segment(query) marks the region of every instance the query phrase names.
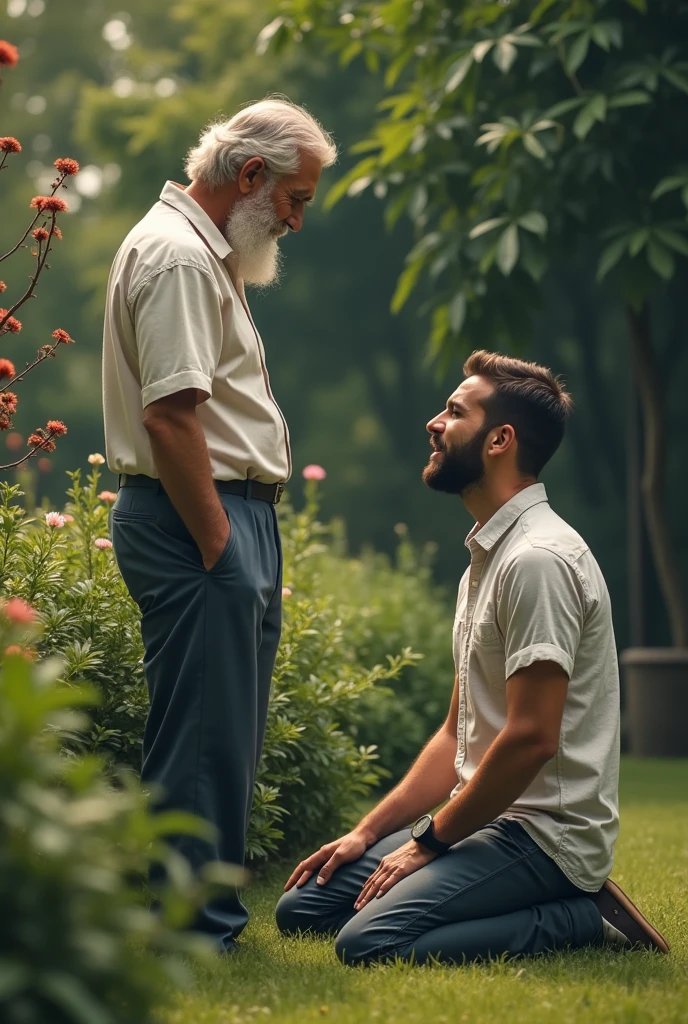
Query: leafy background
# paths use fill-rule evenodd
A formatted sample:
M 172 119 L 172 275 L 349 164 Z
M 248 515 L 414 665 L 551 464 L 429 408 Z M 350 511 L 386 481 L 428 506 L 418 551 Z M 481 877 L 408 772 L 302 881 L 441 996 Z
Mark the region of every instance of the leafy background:
M 514 231 L 487 232 L 471 242 L 475 250 L 501 239 L 486 274 L 503 278 L 505 289 L 472 320 L 471 301 L 465 304 L 470 333 L 455 346 L 445 345 L 442 364 L 428 358 L 428 309 L 443 306 L 443 283 L 422 278 L 397 316 L 390 311 L 405 255 L 414 246 L 439 198 L 414 191 L 392 229 L 387 195 L 372 186 L 326 210 L 319 201 L 300 236 L 287 239 L 287 272 L 281 289 L 251 298 L 266 344 L 273 385 L 291 426 L 297 466 L 320 461 L 330 474 L 322 514 L 343 517 L 352 552 L 368 544 L 391 553 L 396 545 L 395 524 L 407 523 L 415 542 L 438 544 L 434 573 L 452 591 L 467 561 L 462 541 L 470 524 L 459 502 L 430 493 L 419 480 L 427 454 L 426 422 L 457 384 L 464 351 L 478 344 L 526 354 L 544 360 L 568 378 L 578 409 L 561 452 L 544 476 L 555 506 L 589 539 L 610 584 L 620 647 L 628 643 L 625 479 L 629 358 L 624 310 L 611 293 L 600 290 L 589 270 L 599 257 L 578 245 L 537 285 L 520 269 L 507 277 L 502 272 L 513 255 Z M 83 166 L 72 212 L 63 219 L 65 238 L 17 337 L 3 339 L 3 354 L 17 362 L 29 356 L 57 325 L 69 330 L 79 343 L 24 384 L 17 429 L 24 435 L 49 416 L 64 418 L 71 429 L 52 460 L 52 470 L 25 482 L 39 497 L 59 500 L 69 470 L 103 447 L 99 386 L 100 340 L 104 289 L 110 260 L 129 227 L 154 202 L 165 179 L 183 180 L 182 157 L 208 119 L 276 89 L 308 104 L 343 146 L 340 167 L 329 173 L 322 194 L 361 159 L 349 147 L 371 136 L 378 105 L 387 93 L 382 71 L 386 55 L 352 36 L 347 54 L 338 39 L 308 47 L 303 19 L 363 17 L 370 4 L 250 3 L 240 0 L 142 0 L 134 6 L 108 0 L 7 0 L 0 30 L 19 45 L 23 59 L 1 88 L 2 133 L 19 136 L 25 150 L 3 177 L 3 238 L 17 236 L 28 215 L 27 205 L 57 155 L 74 155 Z M 656 345 L 670 412 L 671 454 L 669 492 L 675 556 L 685 575 L 688 546 L 681 524 L 686 484 L 681 468 L 686 449 L 681 414 L 686 381 L 685 304 L 680 253 L 674 280 L 659 286 L 655 300 Z M 527 66 L 539 51 L 517 39 L 494 45 L 467 69 L 458 91 L 489 69 L 528 95 Z M 443 162 L 474 162 L 483 149 L 462 129 L 450 139 L 437 136 Z M 602 69 L 617 52 L 613 29 L 577 44 Z M 652 575 L 648 587 L 651 643 L 667 642 L 666 616 Z M 297 19 L 280 49 L 274 37 L 257 52 L 254 40 L 275 15 Z M 521 160 L 557 132 L 549 130 L 522 132 L 507 151 Z M 516 228 L 520 254 L 541 243 L 540 221 L 531 217 Z M 665 150 L 647 147 L 646 160 L 655 183 L 668 173 Z M 409 22 L 409 45 L 441 6 L 428 2 Z M 379 6 L 385 17 L 405 17 L 413 5 L 399 0 Z M 513 3 L 514 28 L 524 23 L 536 4 Z M 573 168 L 592 204 L 599 187 L 599 175 L 585 179 Z M 619 0 L 607 20 L 627 20 L 634 8 Z M 588 110 L 587 122 L 599 107 L 560 114 L 568 128 Z M 677 26 L 685 24 L 685 3 L 662 5 L 674 12 Z M 640 106 L 618 110 L 635 125 L 644 112 Z M 455 324 L 462 303 L 447 295 Z M 681 133 L 680 103 L 670 146 Z M 408 68 L 393 90 L 409 87 Z M 647 88 L 642 82 L 628 82 L 626 92 Z M 500 316 L 512 329 L 506 335 L 494 318 Z M 661 197 L 680 204 L 680 190 Z M 486 123 L 501 117 L 499 111 L 483 116 Z

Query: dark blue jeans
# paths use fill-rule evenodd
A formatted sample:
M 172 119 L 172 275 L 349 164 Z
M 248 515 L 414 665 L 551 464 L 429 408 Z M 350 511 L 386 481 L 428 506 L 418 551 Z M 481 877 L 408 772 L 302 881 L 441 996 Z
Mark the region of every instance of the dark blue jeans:
M 356 897 L 382 858 L 410 840 L 410 829 L 394 833 L 374 845 L 357 861 L 340 867 L 325 886 L 317 886 L 314 875 L 301 889 L 293 888 L 280 899 L 276 913 L 278 926 L 283 933 L 336 934 L 335 949 L 341 961 L 351 966 L 396 958 L 423 964 L 431 957 L 441 962 L 457 964 L 488 957 L 525 955 L 602 943 L 601 915 L 588 895 L 576 887 L 515 821 L 500 818 L 397 884 L 381 898 L 373 900 L 357 913 L 353 908 Z
M 231 537 L 217 564 L 209 571 L 204 567 L 200 551 L 162 488 L 154 481 L 142 486 L 122 486 L 112 512 L 112 534 L 116 559 L 129 592 L 141 610 L 141 628 L 145 651 L 144 666 L 150 698 L 150 710 L 144 734 L 142 781 L 159 792 L 158 809 L 191 811 L 214 824 L 217 834 L 214 842 L 181 836 L 172 843 L 198 872 L 208 861 L 221 860 L 242 866 L 256 771 L 264 738 L 270 685 L 281 629 L 281 549 L 274 506 L 265 502 L 220 492 L 220 497 L 231 524 Z M 230 948 L 249 917 L 235 890 L 203 907 L 193 927 L 213 937 L 220 948 Z

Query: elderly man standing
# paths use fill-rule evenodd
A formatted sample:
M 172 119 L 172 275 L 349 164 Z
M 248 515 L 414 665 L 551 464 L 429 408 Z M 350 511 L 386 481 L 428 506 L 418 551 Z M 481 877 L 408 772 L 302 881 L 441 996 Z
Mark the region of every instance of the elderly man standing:
M 334 142 L 309 113 L 285 100 L 269 99 L 246 108 L 230 120 L 210 125 L 186 159 L 187 189 L 168 180 L 156 204 L 129 234 L 116 255 L 109 279 L 104 334 L 103 385 L 107 462 L 121 480 L 112 516 L 114 551 L 128 590 L 140 609 L 150 707 L 143 745 L 142 780 L 159 794 L 158 808 L 194 812 L 216 826 L 215 842 L 180 837 L 175 844 L 196 871 L 213 859 L 242 865 L 255 776 L 264 736 L 270 683 L 281 629 L 281 551 L 275 508 L 291 470 L 288 428 L 271 392 L 263 346 L 246 300 L 244 284 L 265 286 L 278 279 L 279 237 L 302 227 L 305 205 L 313 199 L 322 169 L 336 161 Z M 249 915 L 235 891 L 203 907 L 194 926 L 214 938 L 220 950 L 231 950 Z

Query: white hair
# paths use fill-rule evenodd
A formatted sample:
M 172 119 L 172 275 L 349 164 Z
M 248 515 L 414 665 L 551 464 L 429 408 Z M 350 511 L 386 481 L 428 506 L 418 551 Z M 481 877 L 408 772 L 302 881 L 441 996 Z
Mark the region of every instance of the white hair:
M 312 115 L 302 107 L 282 98 L 269 98 L 246 107 L 230 119 L 212 123 L 201 135 L 198 145 L 188 152 L 184 170 L 191 181 L 197 180 L 214 189 L 236 180 L 243 165 L 252 157 L 262 157 L 270 174 L 276 178 L 295 173 L 299 169 L 301 152 L 305 152 L 319 159 L 323 167 L 331 167 L 337 159 L 337 148 L 332 138 Z

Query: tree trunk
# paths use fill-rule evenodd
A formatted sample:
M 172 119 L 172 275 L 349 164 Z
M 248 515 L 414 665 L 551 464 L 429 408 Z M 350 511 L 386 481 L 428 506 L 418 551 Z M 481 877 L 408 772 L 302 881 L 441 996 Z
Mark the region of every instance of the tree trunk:
M 644 439 L 644 462 L 641 483 L 644 511 L 654 563 L 669 619 L 672 640 L 674 647 L 688 647 L 688 605 L 670 539 L 666 510 L 665 492 L 667 433 L 666 404 L 651 338 L 649 308 L 646 302 L 638 311 L 628 306 L 627 313 L 632 345 L 633 366 L 642 412 Z

